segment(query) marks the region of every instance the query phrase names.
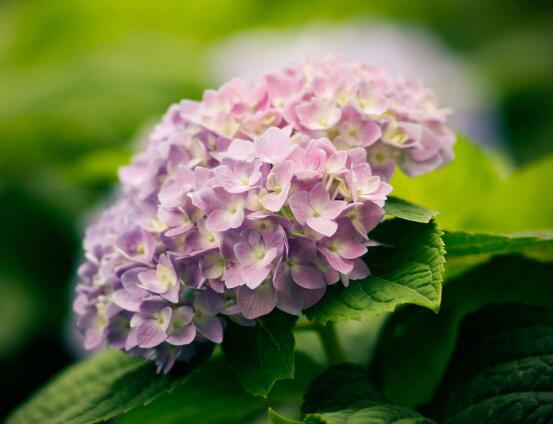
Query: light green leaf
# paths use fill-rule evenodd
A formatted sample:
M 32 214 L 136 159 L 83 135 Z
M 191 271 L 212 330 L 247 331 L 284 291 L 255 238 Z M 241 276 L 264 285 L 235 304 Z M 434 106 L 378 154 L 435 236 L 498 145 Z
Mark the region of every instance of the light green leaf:
M 359 319 L 368 314 L 378 314 L 394 311 L 398 305 L 410 303 L 425 307 L 437 312 L 440 306 L 442 286 L 442 276 L 445 252 L 441 238 L 442 233 L 434 222 L 426 224 L 416 223 L 398 219 L 393 219 L 382 223 L 370 234 L 371 238 L 384 244 L 384 246 L 370 249 L 364 258 L 372 274 L 362 281 L 352 281 L 347 288 L 338 283 L 329 289 L 323 299 L 316 305 L 307 310 L 306 314 L 309 319 L 321 322 Z
M 527 236 L 513 236 L 469 233 L 463 232 L 453 232 L 445 231 L 443 237 L 447 252 L 449 258 L 457 256 L 478 255 L 486 254 L 493 255 L 500 255 L 523 252 L 532 248 L 551 248 L 553 245 L 553 237 Z
M 228 359 L 237 373 L 240 380 L 246 391 L 254 395 L 266 397 L 276 381 L 294 377 L 294 337 L 292 331 L 297 318 L 279 311 L 275 311 L 267 316 L 257 319 L 255 327 L 247 327 L 231 324 L 226 328 L 223 349 Z
M 469 233 L 463 232 L 453 232 L 445 231 L 443 237 L 447 253 L 446 276 L 448 280 L 461 275 L 479 264 L 487 261 L 495 255 L 501 255 L 519 253 L 544 260 L 553 259 L 553 237 L 551 233 L 539 234 L 535 236 L 515 236 Z
M 509 172 L 499 172 L 496 158 L 488 154 L 463 137 L 459 137 L 455 149 L 456 159 L 446 166 L 431 173 L 415 178 L 410 178 L 399 172 L 395 174 L 391 182 L 394 187 L 393 195 L 441 212 L 436 219 L 442 228 L 452 230 L 508 233 L 550 230 L 553 226 L 553 194 L 547 182 L 553 180 L 553 155 L 518 170 Z
M 373 360 L 372 369 L 384 395 L 393 402 L 413 407 L 428 402 L 439 383 L 455 345 L 459 324 L 464 316 L 488 304 L 500 302 L 520 301 L 540 305 L 553 305 L 553 285 L 550 280 L 553 273 L 553 264 L 542 263 L 516 256 L 505 256 L 495 258 L 483 265 L 478 266 L 461 277 L 450 281 L 444 287 L 444 299 L 438 316 L 424 309 L 407 306 L 393 314 L 383 328 Z
M 429 223 L 434 217 L 438 215 L 436 211 L 422 207 L 402 199 L 395 197 L 388 197 L 384 207 L 386 213 L 392 216 L 411 221 L 422 223 Z
M 200 360 L 189 364 L 177 364 L 168 375 L 157 374 L 153 364 L 141 358 L 132 357 L 120 351 L 106 350 L 72 366 L 55 378 L 15 412 L 8 420 L 9 424 L 23 424 L 38 423 L 42 424 L 67 422 L 73 424 L 87 424 L 103 421 L 152 401 L 162 394 L 173 389 L 188 378 Z M 199 355 L 203 360 L 208 352 Z M 206 347 L 210 352 L 212 347 Z
M 308 414 L 303 421 L 308 424 L 364 424 L 368 423 L 375 424 L 393 424 L 401 422 L 401 424 L 433 424 L 433 421 L 422 416 L 416 411 L 397 405 L 373 403 L 374 402 L 362 402 L 341 410 L 332 412 Z
M 553 310 L 548 308 L 515 304 L 506 304 L 488 307 L 468 317 L 463 321 L 455 353 L 451 360 L 446 374 L 431 408 L 433 414 L 445 424 L 459 424 L 463 423 L 482 424 L 494 423 L 501 424 L 524 422 L 533 423 L 544 423 L 553 421 Z

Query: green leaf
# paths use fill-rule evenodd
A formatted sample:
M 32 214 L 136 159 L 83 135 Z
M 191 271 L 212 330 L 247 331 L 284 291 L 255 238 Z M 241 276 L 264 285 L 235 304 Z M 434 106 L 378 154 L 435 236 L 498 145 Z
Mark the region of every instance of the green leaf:
M 487 261 L 494 255 L 501 255 L 519 253 L 544 260 L 553 259 L 553 238 L 550 233 L 531 236 L 515 236 L 471 233 L 461 232 L 451 232 L 445 231 L 443 237 L 448 257 L 446 265 L 446 279 L 457 277 L 471 269 L 475 266 Z
M 302 424 L 302 421 L 293 420 L 285 417 L 279 414 L 271 408 L 269 408 L 268 411 L 268 415 L 271 423 L 274 424 Z
M 304 415 L 309 413 L 320 412 L 327 412 L 339 410 L 364 400 L 381 400 L 382 397 L 368 378 L 367 370 L 360 365 L 347 363 L 330 366 L 327 370 L 314 379 L 305 395 L 301 410 Z
M 255 327 L 245 327 L 231 323 L 226 330 L 223 345 L 223 349 L 228 359 L 237 373 L 240 380 L 246 391 L 254 395 L 266 397 L 276 381 L 294 377 L 294 337 L 292 331 L 297 318 L 279 311 L 274 311 L 270 315 L 257 319 Z
M 550 230 L 553 226 L 553 199 L 551 190 L 546 181 L 553 181 L 553 155 L 512 172 L 503 169 L 501 173 L 496 165 L 498 159 L 488 154 L 465 138 L 460 136 L 455 147 L 455 160 L 446 166 L 431 173 L 412 179 L 397 171 L 390 183 L 394 186 L 394 196 L 440 211 L 440 215 L 436 218 L 441 227 L 452 230 L 507 233 Z
M 395 197 L 388 197 L 384 207 L 386 213 L 395 217 L 411 221 L 422 223 L 429 223 L 438 213 L 436 211 L 422 207 L 402 199 Z
M 157 374 L 153 364 L 141 358 L 132 357 L 120 351 L 106 350 L 72 366 L 54 379 L 17 410 L 8 420 L 9 424 L 25 424 L 34 422 L 42 424 L 68 422 L 75 424 L 95 423 L 109 419 L 134 408 L 152 401 L 162 394 L 173 389 L 188 378 L 199 362 L 205 358 L 213 347 L 205 345 L 206 352 L 202 352 L 198 361 L 188 364 L 178 363 L 168 375 Z
M 393 402 L 413 407 L 428 402 L 439 383 L 455 345 L 459 324 L 464 316 L 488 304 L 500 302 L 520 301 L 540 305 L 553 305 L 553 285 L 550 280 L 553 273 L 553 264 L 542 263 L 517 256 L 505 256 L 495 258 L 483 265 L 478 266 L 461 277 L 450 281 L 444 287 L 444 300 L 441 307 L 440 314 L 436 315 L 424 309 L 407 306 L 392 315 L 382 330 L 373 360 L 372 368 L 375 380 L 380 382 L 379 387 L 387 398 Z
M 411 222 L 399 219 L 393 219 L 382 223 L 370 234 L 371 238 L 381 242 L 384 246 L 370 249 L 364 258 L 372 274 L 362 281 L 352 281 L 347 289 L 340 284 L 333 285 L 320 302 L 306 311 L 307 318 L 321 322 L 359 319 L 368 314 L 378 314 L 394 311 L 398 305 L 410 303 L 425 307 L 437 312 L 440 306 L 442 286 L 442 276 L 445 252 L 441 238 L 442 233 L 434 222 L 426 224 Z
M 322 371 L 321 367 L 305 355 L 296 353 L 295 358 L 297 371 L 293 380 L 282 380 L 277 382 L 266 400 L 246 393 L 228 361 L 223 357 L 211 360 L 203 365 L 183 384 L 167 395 L 163 396 L 144 407 L 137 408 L 124 416 L 117 422 L 120 424 L 178 424 L 183 423 L 206 424 L 242 424 L 252 422 L 257 422 L 256 419 L 265 417 L 269 406 L 279 410 L 288 411 L 296 411 L 298 416 L 303 396 L 311 380 Z
M 377 424 L 395 424 L 401 422 L 401 424 L 433 424 L 433 421 L 422 416 L 416 411 L 397 405 L 373 403 L 374 402 L 361 402 L 339 411 L 308 414 L 303 421 L 308 424 L 362 424 L 366 423 Z
M 492 423 L 501 424 L 522 422 L 543 423 L 553 421 L 553 310 L 549 308 L 514 304 L 503 304 L 489 307 L 469 316 L 463 321 L 456 350 L 451 360 L 446 374 L 431 408 L 436 418 L 447 424 L 471 423 L 476 424 Z
M 462 232 L 453 232 L 445 231 L 443 237 L 449 259 L 456 256 L 479 255 L 485 254 L 494 255 L 517 253 L 534 248 L 551 248 L 553 241 L 553 237 L 527 236 L 512 236 L 485 234 L 478 234 Z

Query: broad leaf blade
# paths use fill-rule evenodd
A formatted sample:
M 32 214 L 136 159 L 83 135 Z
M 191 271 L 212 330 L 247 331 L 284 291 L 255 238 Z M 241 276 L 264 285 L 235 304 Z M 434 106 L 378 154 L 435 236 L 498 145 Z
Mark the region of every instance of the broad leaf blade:
M 464 316 L 492 303 L 519 301 L 540 305 L 551 305 L 553 297 L 553 286 L 550 279 L 553 274 L 553 264 L 546 264 L 515 256 L 496 257 L 484 265 L 478 266 L 461 277 L 450 281 L 444 287 L 444 298 L 439 315 L 424 309 L 408 306 L 392 315 L 381 331 L 372 366 L 376 381 L 380 383 L 379 387 L 391 401 L 413 407 L 430 401 L 447 365 L 450 356 L 453 351 L 458 332 L 458 326 Z
M 246 327 L 232 324 L 226 329 L 223 350 L 237 373 L 240 380 L 246 391 L 254 395 L 266 397 L 274 384 L 278 380 L 294 377 L 294 337 L 292 331 L 297 318 L 279 311 L 275 311 L 269 315 L 257 319 L 255 327 Z
M 553 237 L 527 236 L 513 236 L 456 232 L 445 231 L 443 237 L 448 255 L 448 259 L 452 257 L 474 255 L 502 255 L 523 252 L 535 248 L 545 248 L 550 249 L 553 245 Z
M 319 412 L 327 412 L 339 410 L 364 400 L 382 400 L 382 396 L 378 392 L 368 378 L 367 370 L 359 365 L 350 363 L 343 363 L 331 367 L 314 379 L 304 397 L 304 401 L 301 409 L 303 414 Z
M 434 217 L 438 215 L 438 212 L 415 204 L 399 198 L 391 196 L 386 201 L 384 208 L 386 213 L 392 216 L 410 221 L 422 223 L 429 223 Z
M 201 366 L 193 376 L 169 394 L 158 399 L 144 407 L 137 408 L 122 417 L 117 424 L 179 424 L 183 423 L 206 424 L 242 424 L 252 422 L 257 422 L 258 418 L 264 417 L 269 406 L 285 410 L 299 410 L 303 396 L 311 380 L 321 371 L 321 367 L 308 357 L 296 352 L 295 359 L 297 371 L 293 380 L 282 380 L 277 382 L 266 400 L 246 393 L 231 366 L 224 357 L 214 359 Z
M 507 304 L 486 308 L 466 318 L 463 323 L 455 354 L 452 358 L 434 404 L 435 416 L 447 424 L 453 424 L 470 422 L 474 424 L 528 422 L 551 422 L 553 418 L 553 310 L 549 308 L 520 305 Z
M 57 377 L 15 412 L 8 420 L 8 424 L 51 423 L 69 422 L 73 424 L 85 424 L 103 421 L 151 401 L 187 379 L 198 363 L 177 364 L 168 376 L 157 374 L 153 364 L 141 358 L 132 357 L 120 351 L 106 350 L 74 365 Z M 201 354 L 202 360 L 206 356 Z
M 410 303 L 425 307 L 437 312 L 440 307 L 444 258 L 445 253 L 440 231 L 434 222 L 423 224 L 398 219 L 382 222 L 369 236 L 385 245 L 378 248 L 371 248 L 364 258 L 372 273 L 366 280 L 354 281 L 346 288 L 338 284 L 330 288 L 324 298 L 316 305 L 306 311 L 308 319 L 321 322 L 359 319 L 368 314 L 378 314 L 394 311 L 398 305 Z
M 424 417 L 415 411 L 401 406 L 388 404 L 382 404 L 371 402 L 361 402 L 339 411 L 308 414 L 303 421 L 308 424 L 360 424 L 364 423 L 381 424 L 393 424 L 401 422 L 403 424 L 434 424 L 434 421 Z
M 446 277 L 448 280 L 460 276 L 476 266 L 489 260 L 495 255 L 502 255 L 520 253 L 526 256 L 538 258 L 544 261 L 553 259 L 553 236 L 549 233 L 541 233 L 535 236 L 516 236 L 472 233 L 462 232 L 453 232 L 445 231 L 443 237 L 445 243 L 448 256 L 448 260 L 446 266 Z

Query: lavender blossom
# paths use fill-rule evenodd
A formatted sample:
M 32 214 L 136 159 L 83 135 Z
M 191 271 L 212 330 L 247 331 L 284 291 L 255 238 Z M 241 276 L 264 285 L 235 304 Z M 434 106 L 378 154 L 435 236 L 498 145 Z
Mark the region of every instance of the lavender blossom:
M 189 358 L 198 342 L 222 343 L 226 318 L 245 326 L 276 308 L 297 315 L 320 300 L 328 285 L 366 278 L 370 271 L 361 258 L 373 243 L 367 235 L 383 218 L 386 198 L 392 189 L 388 181 L 396 165 L 408 175 L 420 175 L 451 161 L 454 137 L 445 124 L 445 112 L 437 107 L 431 94 L 417 83 L 392 77 L 380 69 L 361 64 L 330 60 L 313 61 L 272 73 L 253 81 L 233 80 L 216 91 L 206 91 L 201 102 L 184 101 L 171 107 L 152 133 L 147 148 L 119 173 L 123 189 L 119 200 L 88 230 L 85 241 L 85 262 L 79 269 L 80 281 L 74 306 L 87 349 L 104 344 L 155 360 L 159 370 L 168 371 L 177 359 Z

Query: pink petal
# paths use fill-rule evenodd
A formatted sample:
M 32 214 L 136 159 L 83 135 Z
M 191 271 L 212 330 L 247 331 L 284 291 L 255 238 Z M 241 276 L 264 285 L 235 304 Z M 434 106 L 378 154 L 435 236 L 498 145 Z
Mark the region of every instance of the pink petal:
M 333 127 L 339 120 L 341 116 L 341 112 L 333 100 L 325 100 L 314 98 L 313 100 L 299 104 L 295 109 L 297 115 L 300 122 L 305 128 L 313 130 L 324 130 Z
M 282 129 L 275 127 L 271 127 L 264 132 L 254 143 L 256 152 L 260 159 L 267 163 L 275 164 L 287 158 L 291 154 L 295 147 L 290 138 L 290 129 L 289 127 Z
M 290 196 L 289 201 L 290 207 L 295 218 L 300 225 L 304 225 L 309 217 L 310 217 L 312 212 L 310 203 L 309 202 L 309 195 L 306 191 L 302 191 Z
M 318 184 L 314 186 L 311 190 L 309 194 L 309 202 L 312 208 L 316 211 L 322 213 L 327 207 L 330 200 L 330 196 L 328 192 L 322 183 L 318 183 Z
M 231 228 L 238 228 L 242 224 L 244 216 L 243 210 L 239 210 L 234 214 L 228 211 L 224 210 L 215 210 L 209 214 L 206 223 L 206 227 L 209 231 L 214 232 L 222 232 L 227 230 Z
M 331 220 L 325 218 L 317 217 L 309 217 L 306 222 L 307 226 L 321 234 L 329 237 L 335 234 L 338 227 L 337 223 Z
M 240 193 L 248 191 L 250 189 L 249 185 L 245 185 L 238 179 L 234 173 L 227 165 L 221 165 L 214 169 L 214 173 L 220 185 L 229 193 Z
M 341 257 L 338 253 L 332 251 L 327 248 L 321 247 L 320 251 L 326 259 L 331 266 L 337 271 L 344 274 L 349 274 L 352 270 L 354 265 L 352 260 L 345 259 Z
M 234 159 L 239 160 L 251 160 L 254 156 L 255 152 L 254 148 L 254 144 L 250 141 L 240 139 L 236 139 L 229 145 L 228 152 L 228 156 Z
M 242 277 L 246 284 L 249 288 L 254 289 L 260 285 L 268 276 L 271 269 L 271 266 L 260 266 L 254 263 L 254 265 L 247 267 L 241 269 Z
M 338 251 L 339 255 L 346 259 L 355 259 L 360 257 L 367 252 L 367 248 L 362 244 L 353 240 L 341 240 L 338 245 Z
M 290 187 L 289 183 L 288 185 L 281 189 L 280 193 L 272 192 L 265 195 L 261 198 L 261 203 L 263 207 L 273 212 L 277 212 L 281 210 L 283 206 L 287 199 Z
M 322 212 L 322 216 L 326 218 L 331 220 L 336 218 L 344 211 L 347 206 L 347 202 L 343 201 L 330 201 Z
M 253 265 L 256 261 L 256 257 L 252 249 L 248 243 L 244 242 L 239 242 L 234 245 L 234 251 L 235 255 L 239 262 L 245 266 Z

